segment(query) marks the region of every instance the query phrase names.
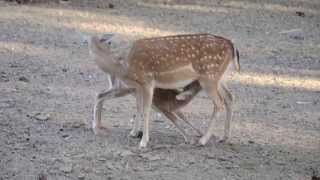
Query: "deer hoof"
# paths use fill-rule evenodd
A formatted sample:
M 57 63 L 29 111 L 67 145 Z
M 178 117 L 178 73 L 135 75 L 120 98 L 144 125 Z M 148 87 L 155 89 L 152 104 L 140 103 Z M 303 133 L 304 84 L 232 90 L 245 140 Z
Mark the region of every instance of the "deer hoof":
M 141 139 L 143 135 L 143 132 L 141 131 L 134 131 L 132 130 L 129 134 L 130 137 L 137 138 Z
M 104 136 L 108 135 L 110 131 L 109 130 L 108 128 L 101 126 L 99 127 L 97 127 L 93 128 L 93 131 L 95 135 Z
M 145 149 L 147 146 L 147 141 L 141 140 L 139 146 L 140 149 Z

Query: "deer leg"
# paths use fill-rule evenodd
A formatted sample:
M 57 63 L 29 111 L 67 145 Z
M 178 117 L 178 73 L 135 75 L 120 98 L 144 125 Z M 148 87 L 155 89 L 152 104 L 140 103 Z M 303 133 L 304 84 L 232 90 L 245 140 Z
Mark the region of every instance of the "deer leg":
M 103 103 L 105 100 L 114 98 L 126 96 L 126 95 L 131 94 L 135 92 L 135 89 L 131 88 L 123 88 L 119 89 L 113 89 L 105 91 L 102 92 L 97 95 L 94 107 L 94 117 L 92 123 L 92 128 L 95 134 L 99 134 L 103 133 L 100 131 L 103 129 L 105 129 L 101 124 L 101 115 Z
M 212 116 L 210 121 L 209 126 L 204 136 L 201 137 L 199 141 L 200 145 L 205 145 L 213 135 L 214 122 L 217 117 L 220 117 L 221 113 L 221 112 L 223 109 L 223 100 L 221 96 L 219 95 L 217 83 L 216 82 L 208 81 L 206 82 L 202 82 L 202 85 L 203 87 L 206 91 L 209 96 L 213 101 L 214 106 Z
M 179 131 L 183 137 L 185 141 L 185 143 L 188 143 L 189 141 L 188 135 L 187 134 L 181 126 L 177 123 L 178 117 L 176 113 L 175 112 L 171 112 L 160 110 L 175 126 Z
M 99 97 L 101 93 L 102 95 L 104 92 L 97 94 L 97 96 L 96 101 L 94 107 L 94 115 L 93 113 L 94 117 L 92 123 L 92 128 L 94 132 L 97 136 L 97 134 L 102 134 L 101 129 L 104 129 L 104 127 L 102 127 L 101 122 L 101 113 L 104 99 L 100 99 Z
M 139 137 L 139 131 L 141 126 L 140 122 L 141 123 L 142 116 L 141 111 L 142 113 L 142 96 L 141 92 L 137 91 L 136 96 L 136 101 L 137 113 L 136 117 L 133 117 L 133 125 L 132 129 L 129 134 L 130 137 L 134 137 L 135 138 Z
M 224 131 L 224 136 L 221 142 L 224 142 L 229 138 L 230 134 L 230 125 L 232 118 L 232 102 L 233 100 L 232 95 L 225 85 L 221 83 L 218 90 L 219 90 L 219 93 L 222 94 L 224 100 L 224 104 L 226 109 L 226 117 Z
M 184 88 L 184 91 L 180 93 L 177 96 L 176 94 L 176 99 L 179 100 L 186 101 L 187 103 L 192 100 L 195 95 L 198 94 L 198 93 L 201 89 L 201 87 L 198 81 L 195 81 L 193 82 Z
M 145 86 L 141 88 L 142 90 L 142 113 L 144 122 L 143 135 L 139 145 L 140 148 L 144 148 L 146 147 L 149 140 L 149 127 L 150 121 L 149 123 L 150 117 L 150 112 L 152 104 L 154 88 L 153 84 L 149 86 Z
M 197 131 L 198 136 L 203 136 L 203 133 L 198 129 L 191 124 L 180 110 L 177 110 L 176 113 L 180 119 L 182 119 L 188 126 L 189 124 L 189 127 L 195 131 L 196 133 Z

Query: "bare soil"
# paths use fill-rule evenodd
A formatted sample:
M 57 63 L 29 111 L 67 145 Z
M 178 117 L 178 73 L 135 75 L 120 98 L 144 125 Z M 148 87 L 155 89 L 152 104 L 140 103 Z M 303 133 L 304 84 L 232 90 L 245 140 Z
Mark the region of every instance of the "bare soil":
M 39 176 L 55 179 L 214 179 L 220 180 L 247 179 L 276 179 L 310 180 L 320 177 L 320 1 L 316 0 L 224 0 L 180 1 L 176 0 L 158 1 L 147 0 L 117 1 L 83 1 L 55 3 L 32 3 L 23 5 L 12 2 L 0 1 L 0 179 L 35 179 Z M 89 57 L 85 40 L 88 35 L 115 32 L 131 38 L 162 36 L 172 34 L 205 32 L 223 36 L 232 40 L 239 49 L 242 72 L 229 75 L 227 83 L 234 96 L 232 131 L 232 135 L 228 143 L 219 144 L 212 141 L 204 147 L 184 144 L 182 137 L 167 119 L 152 113 L 151 142 L 146 150 L 138 150 L 139 139 L 128 137 L 131 126 L 130 119 L 136 110 L 134 97 L 130 96 L 123 98 L 107 101 L 104 108 L 103 122 L 109 125 L 111 132 L 108 136 L 95 136 L 88 126 L 92 118 L 93 103 L 96 93 L 106 88 L 106 76 L 100 71 Z M 202 92 L 184 111 L 193 124 L 205 132 L 212 110 L 212 104 Z M 223 118 L 216 121 L 216 136 L 223 136 Z

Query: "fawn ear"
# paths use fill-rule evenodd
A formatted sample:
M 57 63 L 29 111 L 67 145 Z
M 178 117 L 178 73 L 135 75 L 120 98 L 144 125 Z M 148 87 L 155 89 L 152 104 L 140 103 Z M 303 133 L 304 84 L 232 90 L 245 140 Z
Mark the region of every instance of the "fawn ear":
M 114 36 L 114 34 L 112 33 L 105 33 L 107 34 L 103 34 L 101 37 L 100 42 L 109 42 Z

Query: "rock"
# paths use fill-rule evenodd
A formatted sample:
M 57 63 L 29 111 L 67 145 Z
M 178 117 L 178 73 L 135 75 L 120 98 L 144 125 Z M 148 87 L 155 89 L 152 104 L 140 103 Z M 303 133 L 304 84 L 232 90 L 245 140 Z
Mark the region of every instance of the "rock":
M 42 173 L 41 172 L 38 176 L 37 180 L 47 180 L 47 175 L 46 175 Z
M 296 11 L 296 15 L 300 16 L 301 17 L 305 17 L 305 13 L 300 11 Z
M 8 82 L 9 80 L 9 79 L 6 73 L 5 72 L 1 72 L 0 75 L 0 82 Z
M 298 40 L 304 40 L 304 36 L 302 35 L 291 35 L 289 36 L 291 39 Z
M 71 173 L 73 169 L 72 163 L 66 163 L 68 164 L 64 164 L 59 168 L 62 172 L 67 173 Z
M 152 154 L 141 154 L 141 158 L 142 157 L 151 161 L 161 160 L 161 159 L 160 155 Z
M 120 152 L 119 155 L 119 156 L 126 157 L 132 155 L 134 155 L 134 153 L 128 150 L 124 150 Z
M 4 101 L 0 101 L 0 108 L 13 108 L 15 105 L 16 104 L 12 101 L 6 100 Z
M 30 82 L 30 80 L 23 76 L 22 76 L 18 78 L 19 81 L 26 82 L 26 83 Z
M 112 9 L 114 8 L 114 4 L 110 3 L 109 2 L 108 6 L 111 10 Z
M 71 136 L 67 134 L 63 134 L 62 137 L 66 139 L 69 139 L 70 137 Z
M 229 161 L 227 158 L 219 157 L 216 159 L 219 161 Z
M 101 157 L 97 160 L 101 162 L 106 162 L 107 160 L 107 158 L 105 157 Z
M 50 119 L 50 115 L 48 114 L 41 113 L 37 113 L 33 116 L 36 120 L 41 121 L 46 121 Z
M 78 180 L 84 180 L 85 178 L 85 174 L 81 173 L 79 174 L 78 175 Z
M 240 164 L 240 167 L 248 170 L 255 170 L 256 164 L 251 162 L 244 162 Z

